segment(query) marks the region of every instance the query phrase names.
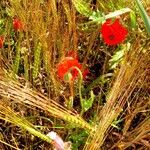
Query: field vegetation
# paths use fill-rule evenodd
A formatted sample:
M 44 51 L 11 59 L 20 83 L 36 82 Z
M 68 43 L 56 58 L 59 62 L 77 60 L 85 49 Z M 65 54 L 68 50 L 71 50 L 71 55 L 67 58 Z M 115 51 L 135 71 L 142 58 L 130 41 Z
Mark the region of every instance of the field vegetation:
M 150 149 L 150 0 L 61 0 L 0 0 L 0 149 L 3 150 L 99 150 L 146 150 Z

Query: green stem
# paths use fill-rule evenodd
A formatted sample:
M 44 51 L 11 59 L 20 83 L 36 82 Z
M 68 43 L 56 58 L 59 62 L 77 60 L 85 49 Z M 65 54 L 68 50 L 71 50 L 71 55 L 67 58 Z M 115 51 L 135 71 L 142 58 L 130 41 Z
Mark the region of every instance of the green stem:
M 74 94 L 73 85 L 73 81 L 71 79 L 69 82 L 70 90 L 70 94 L 71 96 L 69 98 L 69 103 L 67 105 L 69 109 L 73 108 Z
M 70 68 L 70 70 L 75 69 L 78 71 L 79 75 L 79 92 L 80 104 L 82 109 L 80 114 L 82 115 L 84 111 L 83 108 L 83 103 L 82 92 L 82 88 L 83 76 L 81 70 L 77 67 L 74 66 Z
M 41 57 L 42 44 L 39 42 L 37 42 L 34 50 L 34 57 L 33 70 L 32 77 L 33 75 L 33 79 L 34 81 L 37 77 L 39 72 L 39 68 L 41 64 L 41 59 L 40 55 Z

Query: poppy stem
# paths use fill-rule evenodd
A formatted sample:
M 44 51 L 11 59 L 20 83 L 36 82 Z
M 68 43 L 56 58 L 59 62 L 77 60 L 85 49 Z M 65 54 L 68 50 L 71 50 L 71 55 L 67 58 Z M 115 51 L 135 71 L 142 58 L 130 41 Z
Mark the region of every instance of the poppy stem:
M 73 85 L 74 83 L 71 79 L 69 82 L 70 90 L 70 92 L 69 103 L 67 104 L 69 109 L 71 109 L 73 107 L 74 95 L 74 90 Z
M 84 100 L 82 97 L 82 88 L 83 76 L 81 70 L 77 67 L 74 66 L 69 69 L 76 69 L 78 71 L 79 75 L 79 95 L 81 108 L 81 112 L 80 115 L 82 115 L 84 111 L 83 106 L 84 108 L 83 104 L 83 100 Z

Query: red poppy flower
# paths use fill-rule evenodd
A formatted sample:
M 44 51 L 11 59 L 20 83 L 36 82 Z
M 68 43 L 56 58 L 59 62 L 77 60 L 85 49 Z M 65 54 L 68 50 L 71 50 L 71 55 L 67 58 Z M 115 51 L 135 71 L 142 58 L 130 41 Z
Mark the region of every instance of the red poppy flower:
M 102 33 L 102 37 L 103 37 L 105 43 L 109 45 L 115 45 L 119 44 L 124 41 L 128 33 L 127 29 L 123 26 L 120 24 L 119 19 L 117 19 L 112 23 L 113 22 L 109 19 L 110 20 L 106 20 L 106 21 L 102 26 L 102 27 L 100 31 Z
M 84 79 L 85 78 L 86 78 L 89 73 L 90 73 L 89 69 L 85 69 L 87 70 L 84 70 L 82 74 Z
M 20 19 L 16 18 L 14 19 L 13 20 L 13 27 L 15 31 L 18 31 L 23 29 L 23 24 Z
M 72 76 L 72 80 L 74 80 L 78 75 L 78 71 L 74 68 L 71 67 L 78 67 L 80 70 L 82 67 L 82 65 L 77 61 L 79 60 L 72 58 L 74 57 L 66 57 L 62 62 L 58 64 L 57 69 L 58 76 L 63 80 L 64 80 L 66 74 L 70 71 L 70 72 Z
M 0 48 L 3 48 L 4 38 L 5 37 L 0 36 Z
M 67 52 L 67 57 L 73 57 L 73 58 L 78 60 L 79 59 L 77 53 L 75 51 L 71 50 Z
M 69 52 L 68 50 L 67 57 L 73 57 L 75 59 L 79 60 L 79 58 L 76 52 L 72 50 L 70 50 Z M 83 76 L 84 79 L 90 72 L 89 69 L 85 69 L 82 74 Z M 83 69 L 82 68 L 82 70 L 83 70 Z

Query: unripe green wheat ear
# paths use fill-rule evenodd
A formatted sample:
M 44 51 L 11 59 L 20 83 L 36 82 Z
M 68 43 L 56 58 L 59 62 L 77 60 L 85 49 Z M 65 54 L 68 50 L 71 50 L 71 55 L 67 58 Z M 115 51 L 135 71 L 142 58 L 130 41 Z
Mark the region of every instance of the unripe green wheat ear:
M 49 113 L 53 116 L 57 118 L 61 119 L 70 123 L 76 127 L 79 127 L 84 129 L 89 132 L 93 131 L 95 129 L 79 115 L 78 114 L 68 110 L 64 107 L 52 100 L 48 99 L 44 96 L 43 95 L 32 90 L 12 81 L 0 81 L 0 95 L 6 98 L 13 100 L 18 103 L 21 103 L 26 105 L 30 105 L 30 106 L 39 108 Z
M 49 139 L 51 138 L 47 136 L 40 132 L 40 130 L 38 130 L 33 126 L 35 125 L 33 125 L 24 118 L 16 114 L 9 106 L 4 103 L 1 102 L 0 105 L 0 119 L 7 121 L 14 124 L 27 131 L 35 136 L 36 136 L 45 141 L 49 143 L 51 143 L 52 139 Z

